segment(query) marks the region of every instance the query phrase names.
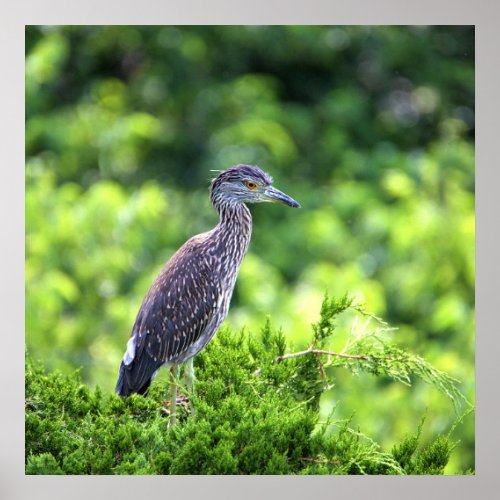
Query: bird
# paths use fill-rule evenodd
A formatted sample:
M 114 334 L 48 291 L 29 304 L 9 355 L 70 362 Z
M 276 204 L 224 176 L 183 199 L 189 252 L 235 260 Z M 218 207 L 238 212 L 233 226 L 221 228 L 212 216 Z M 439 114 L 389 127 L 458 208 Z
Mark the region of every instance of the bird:
M 250 242 L 252 230 L 252 216 L 246 203 L 273 202 L 296 208 L 301 207 L 298 202 L 272 185 L 273 178 L 257 166 L 239 164 L 222 171 L 212 180 L 210 187 L 210 200 L 219 216 L 219 223 L 212 230 L 194 236 L 184 243 L 166 263 L 148 291 L 137 314 L 119 370 L 115 393 L 125 398 L 135 393 L 144 395 L 161 367 L 170 368 L 170 398 L 169 425 L 175 425 L 179 366 L 185 363 L 184 378 L 190 404 L 194 378 L 193 359 L 211 340 L 227 316 L 238 273 Z

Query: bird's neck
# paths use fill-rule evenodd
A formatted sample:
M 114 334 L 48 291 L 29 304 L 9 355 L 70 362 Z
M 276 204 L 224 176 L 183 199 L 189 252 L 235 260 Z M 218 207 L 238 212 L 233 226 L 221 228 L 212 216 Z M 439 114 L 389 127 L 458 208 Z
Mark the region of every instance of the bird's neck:
M 227 248 L 227 251 L 231 253 L 235 252 L 235 257 L 241 261 L 247 251 L 251 236 L 252 230 L 252 219 L 250 211 L 245 204 L 237 202 L 225 203 L 216 207 L 219 214 L 220 219 L 216 229 L 220 234 L 220 239 L 223 248 Z

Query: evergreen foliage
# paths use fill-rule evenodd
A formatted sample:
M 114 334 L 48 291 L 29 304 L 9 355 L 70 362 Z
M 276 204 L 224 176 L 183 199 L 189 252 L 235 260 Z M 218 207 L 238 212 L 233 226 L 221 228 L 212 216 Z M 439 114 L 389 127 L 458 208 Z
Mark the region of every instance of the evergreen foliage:
M 333 414 L 325 421 L 320 420 L 318 410 L 319 397 L 332 385 L 331 369 L 325 376 L 325 367 L 348 368 L 354 373 L 358 370 L 366 370 L 379 377 L 387 376 L 409 385 L 412 376 L 419 376 L 443 391 L 459 405 L 465 402 L 453 380 L 421 359 L 394 347 L 384 340 L 380 332 L 388 326 L 378 319 L 379 326 L 348 341 L 341 353 L 306 351 L 289 353 L 283 333 L 273 329 L 268 320 L 259 336 L 244 332 L 237 334 L 223 329 L 195 361 L 197 379 L 194 400 L 196 415 L 190 416 L 186 407 L 181 407 L 179 424 L 169 429 L 165 384 L 154 382 L 147 397 L 135 395 L 124 399 L 112 394 L 104 394 L 98 386 L 93 390 L 82 384 L 78 373 L 68 376 L 57 372 L 47 373 L 28 356 L 26 362 L 26 474 L 442 474 L 454 447 L 451 432 L 423 445 L 421 437 L 422 423 L 414 435 L 407 436 L 390 450 L 386 450 L 359 430 L 351 427 L 349 420 L 335 420 Z M 326 347 L 335 330 L 336 319 L 348 311 L 358 316 L 367 314 L 347 297 L 338 300 L 325 297 L 320 320 L 313 326 L 312 345 L 316 351 Z

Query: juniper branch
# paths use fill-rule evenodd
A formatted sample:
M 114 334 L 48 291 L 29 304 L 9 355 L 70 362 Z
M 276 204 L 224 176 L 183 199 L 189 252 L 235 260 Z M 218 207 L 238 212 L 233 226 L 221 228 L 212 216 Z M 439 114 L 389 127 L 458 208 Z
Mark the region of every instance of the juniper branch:
M 459 381 L 433 366 L 420 356 L 408 352 L 388 342 L 384 337 L 390 332 L 397 330 L 381 318 L 365 310 L 363 306 L 358 304 L 352 304 L 352 300 L 347 295 L 338 300 L 325 297 L 321 309 L 320 318 L 318 322 L 312 325 L 313 335 L 311 344 L 306 350 L 283 354 L 284 345 L 273 360 L 275 364 L 290 359 L 296 359 L 311 354 L 316 356 L 322 381 L 325 381 L 325 367 L 341 367 L 349 369 L 355 374 L 359 371 L 364 371 L 376 376 L 385 375 L 408 386 L 412 384 L 412 375 L 434 386 L 441 392 L 451 399 L 456 409 L 464 402 L 470 404 L 458 388 Z M 343 347 L 340 352 L 330 350 L 323 344 L 333 335 L 336 326 L 333 320 L 348 309 L 356 313 L 350 332 Z M 357 319 L 361 315 L 367 320 L 358 328 Z M 261 375 L 261 368 L 255 370 L 254 375 Z M 325 364 L 323 360 L 325 356 L 329 359 Z M 369 328 L 371 320 L 374 324 Z
M 314 463 L 320 464 L 337 465 L 342 465 L 342 462 L 341 462 L 337 460 L 328 460 L 314 459 L 310 457 L 300 457 L 300 460 L 304 461 L 308 461 Z
M 292 353 L 287 354 L 279 356 L 275 359 L 275 362 L 280 362 L 284 360 L 301 356 L 309 354 L 324 355 L 333 356 L 341 358 L 352 359 L 362 359 L 367 360 L 370 356 L 362 354 L 358 355 L 341 353 L 323 350 L 314 348 L 314 342 L 308 349 L 303 351 Z

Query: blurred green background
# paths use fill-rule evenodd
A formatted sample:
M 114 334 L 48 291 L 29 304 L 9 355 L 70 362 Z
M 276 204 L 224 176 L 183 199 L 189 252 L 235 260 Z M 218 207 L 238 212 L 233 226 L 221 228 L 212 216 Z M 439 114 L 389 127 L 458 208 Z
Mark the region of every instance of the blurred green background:
M 207 196 L 212 171 L 239 163 L 257 164 L 274 176 L 276 185 L 303 204 L 300 211 L 272 205 L 253 206 L 254 232 L 250 250 L 242 266 L 226 326 L 258 333 L 268 315 L 274 327 L 282 327 L 293 349 L 305 348 L 326 289 L 332 296 L 347 293 L 398 328 L 392 339 L 462 381 L 461 390 L 474 402 L 474 27 L 226 26 L 222 27 L 32 26 L 26 28 L 26 340 L 28 352 L 51 369 L 69 372 L 79 367 L 85 382 L 113 391 L 119 363 L 140 303 L 163 263 L 188 237 L 211 228 L 218 221 Z M 418 382 L 411 388 L 379 378 L 337 371 L 335 388 L 326 395 L 321 408 L 325 417 L 334 405 L 337 418 L 350 417 L 368 435 L 388 446 L 415 429 L 425 414 L 424 437 L 446 432 L 456 417 L 452 403 L 430 386 Z M 446 473 L 474 467 L 474 419 L 470 415 L 453 434 L 459 442 Z

